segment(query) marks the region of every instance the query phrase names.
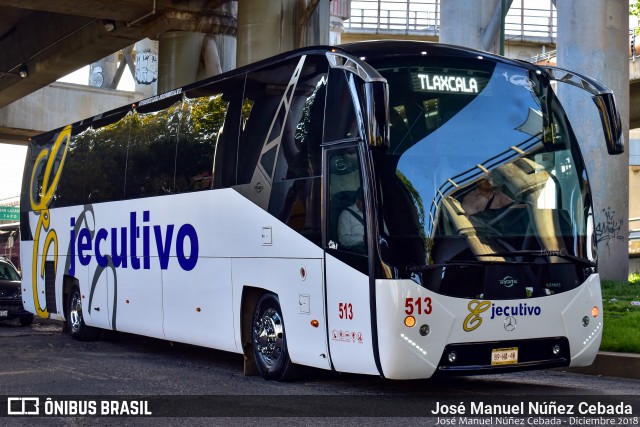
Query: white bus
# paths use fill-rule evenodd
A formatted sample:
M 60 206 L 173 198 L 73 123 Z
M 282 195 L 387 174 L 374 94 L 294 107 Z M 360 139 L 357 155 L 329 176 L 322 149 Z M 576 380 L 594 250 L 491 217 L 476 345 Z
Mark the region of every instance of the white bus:
M 620 121 L 611 92 L 591 79 L 557 69 L 545 68 L 464 48 L 418 42 L 386 41 L 299 49 L 32 138 L 27 157 L 21 201 L 21 249 L 25 308 L 41 317 L 65 320 L 74 339 L 95 339 L 100 329 L 121 331 L 245 354 L 246 371 L 257 371 L 267 379 L 286 380 L 298 365 L 398 379 L 424 378 L 436 375 L 488 373 L 591 364 L 602 336 L 602 304 L 593 229 L 592 196 L 578 142 L 550 84 L 553 79 L 589 90 L 601 115 L 609 154 L 623 152 Z

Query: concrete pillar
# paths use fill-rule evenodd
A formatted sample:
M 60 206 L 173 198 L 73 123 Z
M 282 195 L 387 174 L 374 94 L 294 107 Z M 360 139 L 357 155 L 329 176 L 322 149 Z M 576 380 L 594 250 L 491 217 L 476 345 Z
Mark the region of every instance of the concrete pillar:
M 193 32 L 180 31 L 164 32 L 159 38 L 158 85 L 158 93 L 162 93 L 178 87 L 192 83 L 198 80 L 198 72 L 203 44 L 205 38 L 205 34 Z
M 628 142 L 629 103 L 628 16 L 628 0 L 585 0 L 578 2 L 567 0 L 557 0 L 556 6 L 558 13 L 557 66 L 588 75 L 600 81 L 614 92 L 625 132 L 624 137 Z M 591 188 L 593 192 L 596 234 L 598 240 L 599 268 L 603 278 L 626 281 L 628 277 L 629 152 L 616 156 L 608 156 L 598 115 L 589 96 L 577 96 L 581 91 L 560 86 L 560 95 L 581 145 L 588 170 Z
M 162 93 L 177 87 L 183 86 L 205 78 L 210 77 L 235 68 L 235 40 L 231 36 L 207 34 L 184 31 L 175 31 L 162 34 L 159 39 L 158 78 L 158 93 Z
M 135 60 L 135 74 L 134 79 L 136 92 L 143 93 L 145 97 L 150 97 L 157 94 L 158 68 L 158 42 L 147 38 L 136 43 L 135 48 L 136 53 Z
M 299 0 L 270 0 L 268 1 L 238 1 L 237 62 L 238 67 L 296 48 L 296 6 Z
M 236 50 L 237 44 L 235 36 L 219 35 L 213 35 L 217 48 L 219 59 L 221 66 L 221 71 L 226 72 L 232 70 L 236 68 Z
M 236 41 L 234 37 L 222 35 L 212 35 L 210 34 L 205 36 L 202 47 L 200 68 L 198 74 L 198 79 L 201 79 L 229 71 L 235 68 L 236 60 Z
M 331 15 L 330 18 L 330 25 L 329 44 L 333 46 L 341 44 L 341 37 L 344 30 L 344 21 L 342 18 Z
M 114 53 L 90 65 L 89 78 L 89 85 L 94 87 L 109 88 L 116 74 L 118 66 L 117 53 Z
M 200 55 L 205 34 L 199 33 L 178 31 L 164 32 L 159 38 L 158 82 L 158 92 L 161 93 L 171 90 L 171 89 L 189 84 L 197 80 Z
M 306 22 L 298 22 L 297 24 L 299 33 L 301 37 L 301 45 L 296 47 L 319 45 L 327 45 L 330 41 L 330 28 L 331 24 L 330 19 L 330 0 L 319 0 L 313 12 L 307 20 Z M 306 3 L 311 3 L 307 0 Z
M 439 42 L 456 45 L 493 52 L 497 54 L 499 46 L 497 37 L 492 37 L 493 42 L 483 47 L 483 41 L 487 28 L 491 31 L 493 36 L 499 35 L 500 26 L 491 26 L 493 16 L 497 8 L 500 8 L 500 0 L 478 0 L 474 1 L 462 0 L 448 0 L 440 2 L 440 31 Z
M 341 43 L 341 36 L 344 31 L 344 21 L 350 18 L 349 14 L 350 12 L 350 0 L 332 0 L 329 7 L 330 13 L 330 25 L 329 45 L 337 45 Z

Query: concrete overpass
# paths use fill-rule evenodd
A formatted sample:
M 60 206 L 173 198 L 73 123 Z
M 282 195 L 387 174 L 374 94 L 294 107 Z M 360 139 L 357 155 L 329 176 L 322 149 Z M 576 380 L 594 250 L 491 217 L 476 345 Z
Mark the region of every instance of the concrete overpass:
M 238 23 L 229 6 L 234 1 L 228 0 L 194 0 L 184 1 L 160 0 L 96 0 L 88 2 L 80 2 L 73 0 L 3 0 L 0 4 L 0 93 L 0 108 L 5 106 L 51 83 L 84 65 L 97 61 L 146 37 L 156 39 L 159 35 L 171 30 L 176 30 L 235 35 Z

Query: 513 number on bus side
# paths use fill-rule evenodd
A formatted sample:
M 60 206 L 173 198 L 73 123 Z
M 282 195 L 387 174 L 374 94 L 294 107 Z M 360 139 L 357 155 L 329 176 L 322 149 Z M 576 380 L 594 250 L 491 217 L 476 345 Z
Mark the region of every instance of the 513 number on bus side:
M 352 320 L 353 318 L 353 307 L 351 303 L 339 303 L 339 318 L 341 319 L 345 319 Z
M 405 314 L 409 315 L 415 314 L 419 315 L 422 314 L 431 314 L 432 310 L 432 300 L 430 297 L 418 298 L 410 298 L 405 299 Z

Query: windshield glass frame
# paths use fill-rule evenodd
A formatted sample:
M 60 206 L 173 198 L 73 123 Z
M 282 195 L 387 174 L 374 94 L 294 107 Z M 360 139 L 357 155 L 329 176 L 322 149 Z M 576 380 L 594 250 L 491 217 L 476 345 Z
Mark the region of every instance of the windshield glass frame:
M 561 286 L 544 278 L 552 288 L 528 292 L 526 296 L 561 292 L 577 286 L 585 277 L 585 267 L 595 267 L 595 250 L 591 243 L 593 231 L 590 192 L 583 160 L 574 133 L 545 73 L 513 62 L 452 57 L 406 58 L 394 57 L 390 60 L 382 59 L 370 62 L 388 82 L 391 139 L 388 149 L 372 149 L 380 197 L 379 216 L 380 255 L 382 262 L 392 267 L 399 277 L 409 277 L 432 289 L 448 295 L 484 298 L 485 292 L 459 292 L 443 289 L 442 284 L 425 283 L 424 276 L 444 276 L 444 271 L 464 270 L 477 272 L 499 266 L 497 274 L 529 265 L 541 276 L 553 276 L 552 271 L 569 267 L 566 283 Z M 492 197 L 478 198 L 476 209 L 485 213 L 470 211 L 463 199 L 487 180 L 496 184 Z

